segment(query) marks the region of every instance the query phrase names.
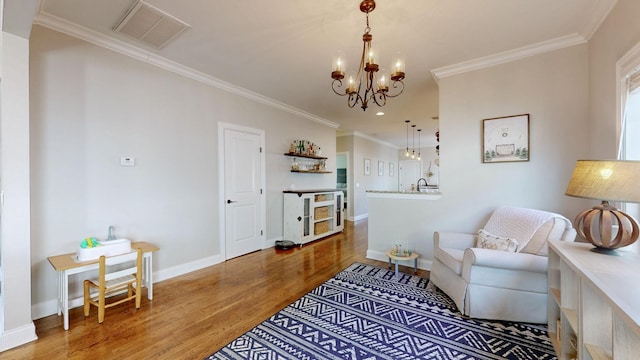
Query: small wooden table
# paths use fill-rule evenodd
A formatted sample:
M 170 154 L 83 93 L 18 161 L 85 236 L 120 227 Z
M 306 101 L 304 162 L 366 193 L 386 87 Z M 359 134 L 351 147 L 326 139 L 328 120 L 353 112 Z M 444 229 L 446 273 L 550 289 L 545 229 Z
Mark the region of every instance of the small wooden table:
M 414 274 L 417 274 L 417 260 L 420 254 L 413 252 L 409 255 L 403 256 L 396 255 L 394 250 L 390 249 L 386 251 L 386 254 L 389 259 L 389 268 L 390 270 L 392 264 L 392 260 L 395 260 L 395 275 L 397 278 L 398 274 L 398 261 L 403 261 L 414 260 Z
M 76 252 L 48 257 L 48 260 L 52 266 L 58 273 L 58 315 L 63 315 L 64 319 L 64 329 L 68 331 L 69 325 L 69 318 L 68 314 L 69 308 L 69 277 L 72 275 L 92 270 L 98 269 L 99 265 L 99 259 L 82 262 L 76 261 Z M 132 249 L 142 249 L 143 253 L 143 284 L 148 290 L 148 299 L 152 300 L 153 295 L 152 262 L 152 253 L 160 249 L 156 246 L 145 242 L 135 242 L 130 244 Z

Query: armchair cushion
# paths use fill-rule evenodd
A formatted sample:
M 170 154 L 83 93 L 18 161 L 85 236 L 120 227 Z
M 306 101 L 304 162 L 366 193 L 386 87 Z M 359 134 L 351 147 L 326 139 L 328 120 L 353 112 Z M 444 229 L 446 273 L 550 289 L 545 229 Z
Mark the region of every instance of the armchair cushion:
M 480 248 L 505 251 L 514 252 L 518 249 L 518 241 L 514 239 L 510 238 L 503 237 L 492 234 L 481 228 L 478 232 L 478 237 L 476 246 Z
M 547 258 L 536 255 L 520 253 L 516 253 L 505 255 L 503 252 L 490 249 L 473 248 L 469 248 L 464 251 L 463 260 L 465 270 L 474 266 L 479 266 L 488 267 L 496 269 L 503 269 L 541 273 L 546 275 L 547 269 Z

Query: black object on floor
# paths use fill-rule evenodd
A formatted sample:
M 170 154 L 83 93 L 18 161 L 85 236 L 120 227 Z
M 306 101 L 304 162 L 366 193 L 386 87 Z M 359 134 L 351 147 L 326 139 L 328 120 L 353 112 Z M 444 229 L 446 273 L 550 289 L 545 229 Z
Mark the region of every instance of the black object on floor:
M 287 250 L 292 248 L 297 245 L 297 244 L 292 241 L 286 240 L 279 240 L 281 241 L 276 241 L 275 244 L 276 248 L 280 250 Z

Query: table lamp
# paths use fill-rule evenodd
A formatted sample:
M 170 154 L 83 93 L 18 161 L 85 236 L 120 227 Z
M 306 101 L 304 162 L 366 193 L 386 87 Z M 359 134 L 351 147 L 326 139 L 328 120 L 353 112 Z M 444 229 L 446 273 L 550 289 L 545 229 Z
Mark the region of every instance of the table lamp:
M 601 204 L 578 214 L 574 221 L 574 225 L 579 235 L 591 242 L 596 248 L 591 250 L 601 253 L 615 254 L 615 249 L 635 243 L 639 236 L 639 229 L 638 222 L 631 216 L 609 204 L 609 201 L 640 203 L 640 161 L 604 160 L 578 160 L 565 194 L 569 196 L 591 199 L 602 200 Z

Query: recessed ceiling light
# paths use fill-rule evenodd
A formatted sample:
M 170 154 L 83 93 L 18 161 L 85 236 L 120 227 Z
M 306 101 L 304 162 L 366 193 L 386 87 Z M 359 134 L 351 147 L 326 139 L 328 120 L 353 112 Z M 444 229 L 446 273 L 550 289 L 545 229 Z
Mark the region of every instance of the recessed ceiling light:
M 384 112 L 380 111 L 376 113 L 377 116 L 381 116 L 384 115 Z

